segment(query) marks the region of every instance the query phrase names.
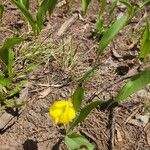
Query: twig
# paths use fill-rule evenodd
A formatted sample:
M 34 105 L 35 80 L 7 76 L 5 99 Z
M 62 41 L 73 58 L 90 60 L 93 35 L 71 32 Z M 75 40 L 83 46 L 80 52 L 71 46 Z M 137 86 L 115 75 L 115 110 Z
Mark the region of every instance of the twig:
M 108 142 L 108 150 L 115 150 L 115 109 L 113 106 L 110 111 L 109 118 L 110 133 L 110 138 Z

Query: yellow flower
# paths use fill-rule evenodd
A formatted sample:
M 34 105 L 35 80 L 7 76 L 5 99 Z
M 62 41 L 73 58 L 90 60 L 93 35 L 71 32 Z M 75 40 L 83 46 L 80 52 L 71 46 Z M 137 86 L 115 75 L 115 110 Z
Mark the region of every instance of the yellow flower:
M 49 114 L 53 119 L 56 124 L 64 124 L 64 125 L 69 123 L 70 122 L 75 118 L 76 114 L 75 115 L 75 110 L 72 103 L 70 99 L 68 100 L 62 101 L 58 101 L 54 102 L 54 103 L 49 109 Z

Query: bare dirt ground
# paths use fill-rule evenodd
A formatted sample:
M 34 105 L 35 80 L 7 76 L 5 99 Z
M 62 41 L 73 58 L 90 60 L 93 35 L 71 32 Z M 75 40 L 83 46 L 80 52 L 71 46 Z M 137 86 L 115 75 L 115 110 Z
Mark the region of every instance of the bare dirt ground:
M 91 32 L 94 28 L 98 10 L 99 1 L 94 1 L 90 6 L 86 17 L 82 18 L 80 14 L 80 3 L 75 3 L 67 13 L 65 6 L 61 7 L 57 7 L 50 19 L 50 21 L 46 20 L 45 27 L 40 35 L 37 39 L 34 39 L 35 43 L 34 48 L 30 48 L 33 42 L 33 39 L 27 41 L 21 45 L 17 50 L 16 55 L 20 57 L 23 55 L 18 50 L 20 47 L 21 51 L 25 46 L 27 51 L 34 50 L 40 46 L 45 46 L 47 50 L 44 57 L 44 53 L 38 58 L 34 57 L 34 60 L 31 59 L 26 62 L 37 61 L 49 55 L 54 57 L 41 64 L 32 72 L 25 75 L 29 82 L 23 92 L 28 102 L 27 106 L 25 107 L 17 117 L 15 122 L 5 130 L 0 130 L 0 150 L 63 150 L 67 149 L 61 140 L 63 136 L 63 127 L 59 127 L 54 124 L 48 114 L 47 110 L 55 100 L 68 98 L 73 92 L 77 85 L 79 78 L 88 70 L 92 68 L 97 62 L 96 47 L 97 49 L 97 40 L 93 38 Z M 93 110 L 84 123 L 80 124 L 77 128 L 78 131 L 89 139 L 95 146 L 97 150 L 150 150 L 150 122 L 146 123 L 142 122 L 139 118 L 140 115 L 143 116 L 148 113 L 148 106 L 150 99 L 150 88 L 148 85 L 146 88 L 133 95 L 120 105 L 111 110 L 101 110 L 97 108 Z M 127 77 L 138 71 L 139 66 L 139 62 L 137 61 L 139 48 L 135 46 L 130 50 L 127 49 L 131 44 L 130 40 L 130 35 L 133 27 L 137 24 L 138 18 L 135 18 L 135 23 L 130 24 L 123 29 L 106 50 L 103 56 L 100 56 L 101 64 L 92 77 L 88 79 L 84 85 L 86 90 L 84 105 L 92 100 L 91 97 L 99 98 L 107 101 L 117 94 L 117 93 L 126 81 Z M 4 5 L 6 10 L 0 28 L 0 46 L 5 39 L 14 33 L 17 34 L 23 33 L 29 31 L 23 18 L 18 10 L 9 1 L 1 0 Z M 71 65 L 69 61 L 63 58 L 70 53 L 71 49 L 75 51 L 74 60 Z M 20 68 L 24 67 L 21 62 L 16 59 L 17 67 Z M 64 32 L 61 26 L 65 27 L 63 23 L 66 23 Z M 140 18 L 143 14 L 139 14 Z M 65 46 L 61 46 L 66 42 Z M 117 50 L 117 56 L 115 53 Z

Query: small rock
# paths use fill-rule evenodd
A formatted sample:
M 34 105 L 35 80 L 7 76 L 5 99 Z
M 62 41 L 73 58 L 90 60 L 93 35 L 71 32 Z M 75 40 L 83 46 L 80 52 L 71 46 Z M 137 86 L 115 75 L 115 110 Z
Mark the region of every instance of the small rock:
M 139 115 L 136 115 L 136 119 L 138 119 L 142 124 L 142 126 L 145 126 L 149 121 L 150 115 L 149 114 L 141 115 L 137 114 Z

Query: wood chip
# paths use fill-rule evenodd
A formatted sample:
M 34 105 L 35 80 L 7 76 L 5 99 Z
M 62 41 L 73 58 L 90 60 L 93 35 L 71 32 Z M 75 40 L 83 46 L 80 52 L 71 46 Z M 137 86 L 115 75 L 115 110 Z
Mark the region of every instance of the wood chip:
M 129 123 L 136 126 L 141 127 L 142 127 L 142 122 L 141 124 L 138 120 L 134 119 L 131 119 L 127 122 Z
M 44 90 L 39 93 L 40 97 L 39 95 L 39 98 L 44 98 L 51 92 L 51 88 L 48 88 Z
M 0 118 L 0 130 L 3 130 L 5 127 L 6 129 L 6 127 L 9 123 L 14 117 L 14 116 L 6 112 L 2 114 Z
M 120 143 L 124 142 L 123 141 L 121 134 L 121 133 L 117 127 L 116 130 L 116 137 L 118 142 Z
M 148 123 L 144 128 L 144 130 L 145 132 L 148 145 L 150 146 L 150 123 Z
M 148 145 L 150 146 L 150 132 L 148 132 L 146 133 Z
M 10 126 L 17 120 L 17 116 L 13 116 L 12 114 L 5 112 L 4 113 L 0 113 L 0 130 L 5 130 L 6 128 Z M 28 89 L 29 85 L 28 84 L 24 86 L 26 87 L 21 91 L 20 90 L 20 95 L 18 99 L 15 101 L 19 102 L 23 101 L 27 101 L 29 97 L 28 96 Z M 19 109 L 18 115 L 19 114 L 22 112 L 23 108 Z
M 74 15 L 69 19 L 64 22 L 56 34 L 56 36 L 62 36 L 63 35 L 65 31 L 67 31 L 70 26 L 76 21 L 78 17 L 78 13 L 74 13 L 76 14 L 72 14 Z
M 122 58 L 122 56 L 114 49 L 112 49 L 112 55 L 116 58 Z

